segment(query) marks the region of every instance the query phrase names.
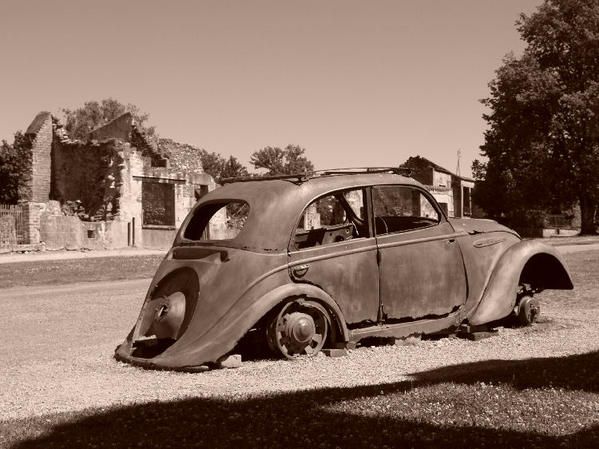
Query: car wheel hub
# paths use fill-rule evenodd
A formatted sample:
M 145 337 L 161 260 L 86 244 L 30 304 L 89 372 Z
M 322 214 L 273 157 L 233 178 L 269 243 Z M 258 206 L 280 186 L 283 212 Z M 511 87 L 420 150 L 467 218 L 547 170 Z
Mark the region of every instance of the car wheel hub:
M 151 329 L 153 334 L 158 338 L 167 338 L 176 339 L 185 316 L 185 310 L 186 302 L 185 295 L 181 292 L 175 292 L 163 298 L 157 305 L 154 312 L 153 321 Z
M 299 312 L 294 312 L 287 317 L 285 328 L 285 333 L 292 342 L 298 344 L 306 344 L 311 341 L 316 331 L 313 318 L 307 314 Z
M 291 359 L 301 356 L 314 356 L 320 351 L 327 340 L 329 321 L 326 310 L 318 304 L 308 301 L 287 302 L 277 314 L 273 316 L 266 329 L 267 342 L 271 350 L 284 357 Z

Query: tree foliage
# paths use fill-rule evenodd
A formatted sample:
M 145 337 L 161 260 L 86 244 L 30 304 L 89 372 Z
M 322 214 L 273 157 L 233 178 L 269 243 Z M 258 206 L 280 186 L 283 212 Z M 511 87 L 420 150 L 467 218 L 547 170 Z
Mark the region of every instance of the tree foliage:
M 83 106 L 74 110 L 66 109 L 61 109 L 64 116 L 65 128 L 72 139 L 86 140 L 89 133 L 93 130 L 107 123 L 125 113 L 130 112 L 134 118 L 137 125 L 141 127 L 147 135 L 152 136 L 155 134 L 155 128 L 146 126 L 146 123 L 149 118 L 149 114 L 142 112 L 136 105 L 130 104 L 125 105 L 112 98 L 108 98 L 100 101 L 91 101 L 85 102 Z
M 248 176 L 248 172 L 245 166 L 242 165 L 235 156 L 231 156 L 226 160 L 224 161 L 220 175 L 219 179 L 233 178 L 238 177 L 243 177 Z
M 245 166 L 240 163 L 237 158 L 233 156 L 229 156 L 229 158 L 224 158 L 221 154 L 200 149 L 199 152 L 204 172 L 212 176 L 218 184 L 225 178 L 243 177 L 248 176 L 248 172 Z
M 314 167 L 312 163 L 305 155 L 305 149 L 295 145 L 288 145 L 283 149 L 276 147 L 272 147 L 268 146 L 251 154 L 250 162 L 256 169 L 267 169 L 266 175 L 283 175 L 310 172 L 314 171 Z
M 0 204 L 16 204 L 19 199 L 25 199 L 28 195 L 27 190 L 31 175 L 30 171 L 31 161 L 31 139 L 19 131 L 15 135 L 13 144 L 9 144 L 6 140 L 2 140 L 0 147 Z
M 547 0 L 531 15 L 521 15 L 517 28 L 526 44 L 522 57 L 507 55 L 490 84 L 490 96 L 482 101 L 491 111 L 483 116 L 489 125 L 480 153 L 488 158 L 486 164 L 476 160 L 473 172 L 479 180 L 474 199 L 493 217 L 504 217 L 532 210 L 559 210 L 576 202 L 580 203 L 582 219 L 581 233 L 595 233 L 593 219 L 599 199 L 599 67 L 599 3 L 595 0 Z

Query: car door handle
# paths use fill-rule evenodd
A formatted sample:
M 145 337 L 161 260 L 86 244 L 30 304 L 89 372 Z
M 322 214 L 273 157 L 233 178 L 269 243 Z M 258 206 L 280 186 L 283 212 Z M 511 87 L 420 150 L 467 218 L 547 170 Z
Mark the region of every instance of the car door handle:
M 303 277 L 307 272 L 309 268 L 309 265 L 307 264 L 303 264 L 301 265 L 300 265 L 293 267 L 292 271 L 295 276 L 298 277 Z
M 455 241 L 455 238 L 452 238 L 447 241 L 448 244 L 452 244 L 455 243 L 456 239 Z

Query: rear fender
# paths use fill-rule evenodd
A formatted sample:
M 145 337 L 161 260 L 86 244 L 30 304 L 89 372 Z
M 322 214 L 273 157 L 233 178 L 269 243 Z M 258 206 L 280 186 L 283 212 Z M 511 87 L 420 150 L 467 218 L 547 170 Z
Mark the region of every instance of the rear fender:
M 508 316 L 514 308 L 516 304 L 518 286 L 521 280 L 532 285 L 536 289 L 573 289 L 573 284 L 564 261 L 555 248 L 535 240 L 520 242 L 508 248 L 498 261 L 483 294 L 479 304 L 468 318 L 468 322 L 473 325 L 485 324 Z
M 240 329 L 236 334 L 239 339 L 258 322 L 272 310 L 290 298 L 304 297 L 319 302 L 328 311 L 332 321 L 332 325 L 338 341 L 349 342 L 349 333 L 341 310 L 334 300 L 324 291 L 315 285 L 300 283 L 294 283 L 292 284 L 286 284 L 276 288 L 263 296 L 252 304 L 244 313 L 240 313 L 237 319 L 230 323 L 231 330 L 236 329 Z
M 207 333 L 202 336 L 194 350 L 199 356 L 198 364 L 209 362 L 214 362 L 232 350 L 240 339 L 265 316 L 272 310 L 287 299 L 295 297 L 305 297 L 317 301 L 325 307 L 331 316 L 336 336 L 339 341 L 349 342 L 349 333 L 341 311 L 332 298 L 318 287 L 308 284 L 286 284 L 276 288 L 249 304 L 240 303 L 222 317 L 218 324 L 212 327 Z M 156 363 L 162 365 L 169 365 L 169 360 L 164 359 Z

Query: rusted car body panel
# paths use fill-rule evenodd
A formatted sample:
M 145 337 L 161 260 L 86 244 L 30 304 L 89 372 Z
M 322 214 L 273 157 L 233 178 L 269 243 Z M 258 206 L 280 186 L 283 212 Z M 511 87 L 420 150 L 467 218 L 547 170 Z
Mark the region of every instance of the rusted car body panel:
M 401 337 L 453 329 L 464 323 L 478 325 L 501 319 L 515 308 L 517 287 L 523 273 L 541 288 L 573 288 L 564 262 L 554 249 L 535 241 L 523 242 L 515 232 L 490 220 L 447 220 L 428 192 L 415 180 L 396 174 L 364 173 L 316 177 L 303 182 L 291 180 L 268 180 L 228 184 L 204 196 L 184 221 L 172 247 L 156 272 L 133 330 L 116 350 L 116 357 L 120 360 L 150 368 L 191 370 L 207 363 L 214 363 L 230 352 L 248 331 L 268 319 L 287 302 L 308 300 L 325 312 L 331 331 L 326 342 L 337 347 L 372 335 Z M 370 231 L 342 241 L 297 250 L 293 243 L 296 228 L 307 206 L 324 195 L 352 189 L 365 189 L 368 209 L 365 227 Z M 401 185 L 418 192 L 436 208 L 439 220 L 435 224 L 408 231 L 383 234 L 376 231 L 369 190 L 374 186 L 392 186 Z M 239 199 L 249 204 L 249 215 L 238 235 L 229 240 L 188 240 L 185 230 L 203 206 Z M 169 343 L 158 350 L 144 342 L 152 338 Z M 175 320 L 160 322 L 169 310 L 180 310 Z M 302 314 L 290 313 L 288 317 L 301 319 Z M 296 329 L 304 330 L 304 321 Z
M 518 282 L 525 266 L 530 263 L 532 259 L 537 259 L 534 270 L 542 271 L 534 276 L 542 275 L 544 288 L 559 289 L 570 289 L 574 286 L 565 268 L 565 263 L 557 251 L 553 248 L 536 241 L 525 241 L 514 244 L 502 254 L 499 260 L 495 265 L 482 297 L 473 311 L 468 318 L 470 324 L 477 325 L 494 321 L 504 317 L 509 314 L 516 304 Z

